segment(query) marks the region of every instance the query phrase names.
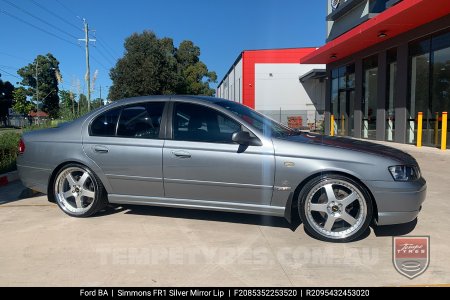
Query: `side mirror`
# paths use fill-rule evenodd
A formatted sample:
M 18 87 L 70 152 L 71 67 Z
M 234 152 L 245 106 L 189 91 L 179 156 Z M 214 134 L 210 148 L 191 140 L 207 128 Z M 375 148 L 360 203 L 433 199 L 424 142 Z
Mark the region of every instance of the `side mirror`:
M 262 146 L 262 142 L 256 137 L 251 137 L 249 133 L 249 132 L 244 131 L 241 131 L 233 133 L 232 137 L 232 141 L 240 145 L 247 146 Z

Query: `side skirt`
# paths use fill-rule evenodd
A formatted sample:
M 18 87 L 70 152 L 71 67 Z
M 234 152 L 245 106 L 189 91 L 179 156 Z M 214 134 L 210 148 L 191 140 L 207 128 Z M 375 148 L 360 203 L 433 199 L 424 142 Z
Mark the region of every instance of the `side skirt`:
M 224 211 L 239 213 L 259 214 L 266 215 L 284 217 L 285 215 L 285 207 L 277 207 L 265 205 L 259 205 L 235 203 L 220 202 L 212 201 L 166 198 L 153 197 L 135 196 L 111 194 L 108 197 L 110 203 L 119 204 L 144 205 L 153 206 L 174 207 L 192 209 L 194 209 Z

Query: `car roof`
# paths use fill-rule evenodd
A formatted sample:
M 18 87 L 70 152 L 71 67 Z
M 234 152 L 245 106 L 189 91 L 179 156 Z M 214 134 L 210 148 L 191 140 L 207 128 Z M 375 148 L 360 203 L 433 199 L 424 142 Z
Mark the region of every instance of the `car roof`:
M 227 101 L 234 102 L 229 100 L 210 96 L 185 95 L 153 95 L 149 96 L 143 96 L 127 98 L 115 101 L 110 104 L 115 104 L 115 106 L 134 103 L 146 101 L 154 101 L 183 100 L 197 102 L 218 103 L 219 102 Z

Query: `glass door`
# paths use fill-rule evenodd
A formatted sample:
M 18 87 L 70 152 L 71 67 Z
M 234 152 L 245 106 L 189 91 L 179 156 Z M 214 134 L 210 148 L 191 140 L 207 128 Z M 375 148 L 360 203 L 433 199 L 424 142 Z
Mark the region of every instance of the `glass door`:
M 362 123 L 362 130 L 361 134 L 362 138 L 372 139 L 376 139 L 376 123 L 378 87 L 378 65 L 377 56 L 375 55 L 370 57 L 363 60 L 363 88 L 362 111 L 363 116 Z

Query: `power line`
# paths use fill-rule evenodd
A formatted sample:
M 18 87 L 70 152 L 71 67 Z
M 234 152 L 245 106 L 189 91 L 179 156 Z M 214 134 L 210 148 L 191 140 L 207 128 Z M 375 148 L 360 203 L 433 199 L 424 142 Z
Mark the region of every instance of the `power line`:
M 76 39 L 76 36 L 73 35 L 61 29 L 46 21 L 41 18 L 34 15 L 26 10 L 7 0 L 1 0 L 7 3 L 11 6 L 12 6 L 28 15 L 34 18 L 58 31 L 71 37 Z
M 105 50 L 115 61 L 117 60 L 117 56 L 112 52 L 114 52 L 108 44 L 101 39 L 97 39 L 100 46 L 105 49 Z
M 6 65 L 4 65 L 0 64 L 0 67 L 10 69 L 17 70 L 18 68 Z
M 104 71 L 109 72 L 108 68 L 102 63 L 94 56 L 91 54 L 92 59 L 100 65 L 104 70 Z
M 18 79 L 23 79 L 18 76 L 8 72 L 0 68 L 0 72 L 1 71 L 5 73 Z
M 95 47 L 96 51 L 98 51 L 98 52 L 105 60 L 107 62 L 112 65 L 114 64 L 109 58 L 104 55 L 104 53 L 99 49 L 101 48 Z
M 79 30 L 84 31 L 81 28 L 70 22 L 69 22 L 65 19 L 60 16 L 52 11 L 48 9 L 44 6 L 38 3 L 34 0 L 29 0 L 32 2 L 37 6 L 44 10 L 55 17 L 67 24 Z
M 4 10 L 0 9 L 0 12 L 8 16 L 17 20 L 30 26 L 43 32 L 47 33 L 47 34 L 66 42 L 70 44 L 74 45 L 78 47 L 78 45 L 66 39 L 44 29 L 35 25 L 16 16 L 11 14 Z
M 0 50 L 0 54 L 14 58 L 19 60 L 28 61 L 28 59 L 14 55 L 1 51 Z
M 72 14 L 76 15 L 76 19 L 77 17 L 80 21 L 81 19 L 76 12 L 75 12 L 64 4 L 58 0 L 54 0 L 59 4 L 65 9 Z

